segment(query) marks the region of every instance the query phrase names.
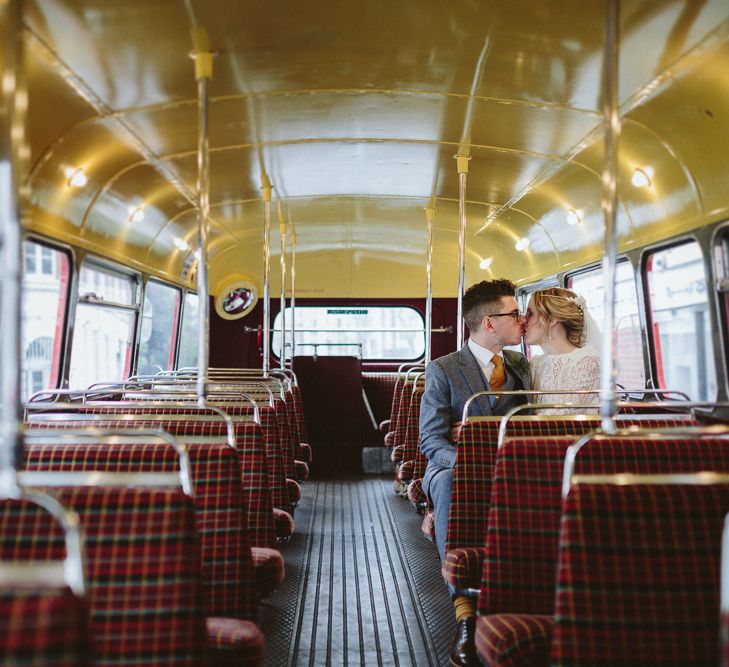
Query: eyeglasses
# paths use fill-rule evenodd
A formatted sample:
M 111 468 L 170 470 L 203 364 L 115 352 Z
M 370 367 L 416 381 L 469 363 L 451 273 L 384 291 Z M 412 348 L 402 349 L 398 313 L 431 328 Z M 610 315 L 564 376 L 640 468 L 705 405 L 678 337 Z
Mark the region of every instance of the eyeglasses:
M 506 313 L 499 313 L 488 315 L 488 317 L 514 317 L 517 321 L 525 317 L 526 315 L 517 310 Z

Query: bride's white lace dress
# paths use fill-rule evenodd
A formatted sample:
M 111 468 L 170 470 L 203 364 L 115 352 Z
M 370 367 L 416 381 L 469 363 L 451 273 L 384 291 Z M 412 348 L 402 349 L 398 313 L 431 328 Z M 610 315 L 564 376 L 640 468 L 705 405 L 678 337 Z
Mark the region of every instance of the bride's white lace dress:
M 592 346 L 585 346 L 568 353 L 537 355 L 530 360 L 530 372 L 532 389 L 543 391 L 553 390 L 586 389 L 599 389 L 599 353 Z M 598 395 L 541 394 L 534 396 L 534 402 L 546 404 L 567 402 L 582 406 L 599 404 Z M 568 409 L 541 409 L 540 414 L 569 414 L 575 411 Z

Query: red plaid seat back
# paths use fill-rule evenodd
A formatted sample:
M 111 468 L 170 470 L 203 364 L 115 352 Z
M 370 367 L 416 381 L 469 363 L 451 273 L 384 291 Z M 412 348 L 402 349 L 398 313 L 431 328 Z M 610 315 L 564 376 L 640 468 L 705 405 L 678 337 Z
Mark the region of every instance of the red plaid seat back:
M 729 485 L 627 484 L 576 484 L 565 502 L 561 534 L 554 638 L 552 648 L 552 664 L 560 666 L 611 665 L 619 666 L 666 665 L 716 666 L 719 659 L 719 554 L 724 517 L 729 509 Z
M 194 510 L 190 499 L 177 490 L 130 488 L 79 487 L 54 489 L 53 494 L 69 509 L 79 513 L 85 537 L 87 578 L 93 650 L 96 665 L 151 664 L 193 667 L 206 664 L 207 641 Z M 11 560 L 42 560 L 62 558 L 65 551 L 62 535 L 54 520 L 36 506 L 24 501 L 5 501 L 5 510 L 0 517 L 0 558 Z
M 494 464 L 496 455 L 496 445 L 500 418 L 496 417 L 477 421 L 469 421 L 462 426 L 458 440 L 456 464 L 453 473 L 453 478 L 451 502 L 446 543 L 446 551 L 456 548 L 475 546 L 484 546 Z
M 267 447 L 264 442 L 261 427 L 253 422 L 235 422 L 236 448 L 239 453 L 243 493 L 247 510 L 251 542 L 253 546 L 273 547 L 275 542 L 272 513 L 272 488 L 268 470 L 270 458 L 280 477 L 282 469 L 281 457 L 276 446 Z M 102 428 L 135 428 L 150 428 L 163 429 L 175 436 L 198 435 L 221 437 L 227 437 L 227 425 L 215 416 L 211 421 L 196 422 L 176 419 L 156 421 L 137 420 L 133 422 L 117 419 L 98 421 L 67 420 L 49 422 L 43 421 L 33 422 L 29 425 L 36 429 L 70 429 L 87 428 L 91 426 Z M 233 406 L 232 416 L 248 416 L 253 414 L 251 406 Z M 285 486 L 285 478 L 280 480 L 279 490 Z M 270 512 L 265 509 L 271 507 Z
M 575 439 L 570 435 L 546 438 L 507 438 L 497 453 L 488 520 L 486 550 L 479 602 L 479 614 L 484 615 L 507 612 L 512 613 L 552 614 L 554 610 L 555 577 L 561 510 L 561 489 L 565 452 Z
M 252 563 L 246 525 L 246 516 L 240 480 L 240 467 L 236 453 L 227 444 L 191 444 L 188 448 L 194 496 L 195 515 L 202 557 L 202 575 L 205 587 L 206 609 L 210 615 L 252 619 L 257 615 L 257 601 L 253 585 Z M 174 472 L 179 470 L 179 458 L 173 447 L 162 443 L 143 443 L 36 444 L 26 444 L 26 469 L 56 471 L 100 471 L 112 473 L 151 472 Z
M 68 589 L 47 588 L 31 589 L 25 587 L 5 586 L 0 589 L 0 662 L 4 665 L 23 665 L 43 667 L 87 667 L 91 666 L 88 626 L 88 612 L 85 602 L 72 594 Z
M 454 474 L 446 549 L 474 546 L 480 547 L 485 545 L 493 469 L 500 417 L 488 417 L 466 422 L 462 427 L 458 440 L 456 464 Z M 576 419 L 572 418 L 527 417 L 508 420 L 506 432 L 508 437 L 541 437 L 567 435 L 579 436 L 597 429 L 600 425 L 599 418 Z M 665 428 L 675 426 L 695 425 L 695 422 L 677 421 L 671 418 L 635 419 L 620 420 L 620 426 L 640 426 L 646 428 Z
M 302 442 L 309 442 L 308 435 L 308 431 L 306 425 L 301 394 L 298 386 L 294 385 L 292 388 L 292 394 L 294 401 L 294 409 L 300 438 Z
M 371 407 L 376 420 L 379 423 L 388 418 L 392 413 L 392 407 L 395 387 L 400 377 L 395 373 L 364 373 L 362 377 L 363 388 Z
M 403 456 L 402 461 L 414 461 L 419 448 L 420 437 L 419 430 L 419 423 L 420 409 L 424 389 L 418 388 L 411 393 L 406 418 L 406 426 L 404 436 L 402 443 L 404 446 Z
M 574 474 L 600 474 L 626 472 L 652 474 L 684 473 L 706 471 L 729 472 L 729 441 L 718 438 L 710 438 L 692 439 L 688 437 L 675 438 L 639 437 L 621 437 L 605 435 L 599 435 L 581 447 L 575 459 Z

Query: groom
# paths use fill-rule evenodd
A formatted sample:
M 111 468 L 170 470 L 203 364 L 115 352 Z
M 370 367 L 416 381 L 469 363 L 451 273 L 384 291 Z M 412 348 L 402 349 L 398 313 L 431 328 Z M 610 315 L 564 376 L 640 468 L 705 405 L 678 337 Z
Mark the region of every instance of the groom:
M 503 350 L 504 346 L 519 344 L 522 334 L 522 318 L 515 296 L 515 285 L 504 278 L 476 283 L 466 291 L 463 298 L 463 315 L 471 336 L 463 348 L 433 361 L 426 367 L 426 385 L 421 405 L 420 420 L 421 450 L 429 460 L 423 480 L 423 489 L 434 505 L 436 543 L 442 563 L 445 558 L 445 546 L 456 452 L 452 429 L 461 419 L 464 405 L 470 396 L 481 391 L 529 389 L 529 373 L 527 360 L 521 353 Z M 458 628 L 450 662 L 455 666 L 478 665 L 474 644 L 475 616 L 475 600 L 457 595 L 454 600 Z M 526 396 L 505 395 L 501 397 L 481 397 L 472 403 L 468 413 L 475 416 L 502 415 L 516 405 L 525 402 Z

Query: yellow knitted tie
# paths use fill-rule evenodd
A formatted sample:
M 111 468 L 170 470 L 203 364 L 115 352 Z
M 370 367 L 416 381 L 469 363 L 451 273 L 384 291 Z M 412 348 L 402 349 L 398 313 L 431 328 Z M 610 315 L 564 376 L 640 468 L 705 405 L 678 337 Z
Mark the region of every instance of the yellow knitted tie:
M 494 366 L 494 368 L 489 383 L 492 391 L 496 391 L 500 390 L 504 383 L 505 379 L 505 371 L 502 358 L 498 355 L 494 355 L 491 360 Z

